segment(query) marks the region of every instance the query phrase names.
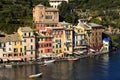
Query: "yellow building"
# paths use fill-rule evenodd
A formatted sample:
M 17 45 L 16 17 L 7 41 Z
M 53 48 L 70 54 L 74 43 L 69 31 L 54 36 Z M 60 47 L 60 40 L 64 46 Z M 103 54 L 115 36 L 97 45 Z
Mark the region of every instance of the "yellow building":
M 12 57 L 8 59 L 11 60 L 15 60 L 13 61 L 18 60 L 24 60 L 23 46 L 23 42 L 19 34 L 17 33 L 10 35 L 13 36 L 12 41 L 11 45 L 12 43 L 12 50 L 13 54 L 12 52 Z
M 72 24 L 65 22 L 59 22 L 59 25 L 63 27 L 64 29 L 63 33 L 63 37 L 62 42 L 63 40 L 63 45 L 62 49 L 65 55 L 66 54 L 71 54 L 72 56 L 73 52 L 73 28 Z

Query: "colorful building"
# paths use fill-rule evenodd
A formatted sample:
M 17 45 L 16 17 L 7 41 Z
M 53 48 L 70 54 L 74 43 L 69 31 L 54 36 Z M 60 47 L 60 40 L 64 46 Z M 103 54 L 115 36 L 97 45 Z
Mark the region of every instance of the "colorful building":
M 64 56 L 64 52 L 63 54 L 64 48 L 63 50 L 64 43 L 64 39 L 62 38 L 64 38 L 63 34 L 64 28 L 62 27 L 52 27 L 50 28 L 52 32 L 51 33 L 53 36 L 53 53 L 54 53 L 56 57 L 60 57 Z
M 67 54 L 65 55 L 70 54 L 72 55 L 73 53 L 73 28 L 72 24 L 65 22 L 59 22 L 59 24 L 58 25 L 64 28 L 63 33 L 63 38 L 62 39 L 64 43 L 63 48 L 62 46 L 64 54 Z
M 81 24 L 83 23 L 79 24 L 78 22 L 78 25 L 74 27 L 74 51 L 81 51 L 86 49 L 87 47 L 86 33 L 86 29 L 85 25 Z
M 34 31 L 29 27 L 21 27 L 18 29 L 18 33 L 23 41 L 23 45 L 24 59 L 26 61 L 35 60 L 37 54 L 36 53 L 36 49 L 35 42 L 36 44 L 35 39 Z
M 4 61 L 21 61 L 25 58 L 24 57 L 22 49 L 22 39 L 21 39 L 19 34 L 17 33 L 16 33 L 9 35 L 5 35 L 5 37 L 0 37 L 0 51 L 1 55 L 0 53 L 0 58 Z
M 102 25 L 100 25 L 93 23 L 88 23 L 87 26 L 91 27 L 90 41 L 90 48 L 94 49 L 95 51 L 99 51 L 101 48 L 103 44 L 102 41 L 102 35 L 103 29 Z
M 109 52 L 110 50 L 111 44 L 110 46 L 111 43 L 110 38 L 103 38 L 103 46 L 101 50 L 103 52 Z
M 53 57 L 54 56 L 52 52 L 53 48 L 52 47 L 53 40 L 52 42 L 53 36 L 40 33 L 38 33 L 37 40 L 37 47 L 38 59 L 42 58 L 43 57 Z

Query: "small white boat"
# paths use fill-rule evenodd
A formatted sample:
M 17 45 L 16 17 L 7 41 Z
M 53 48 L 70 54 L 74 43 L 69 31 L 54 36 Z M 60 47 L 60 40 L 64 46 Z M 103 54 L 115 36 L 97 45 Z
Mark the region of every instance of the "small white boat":
M 34 74 L 29 76 L 29 78 L 33 78 L 40 77 L 44 74 L 42 73 L 37 73 L 39 74 Z
M 55 60 L 45 60 L 44 63 L 46 64 L 55 62 Z
M 67 59 L 69 61 L 75 61 L 79 59 L 80 58 L 75 58 L 72 57 Z
M 12 68 L 12 65 L 5 65 L 5 68 Z
M 0 67 L 1 68 L 2 68 L 1 64 Z

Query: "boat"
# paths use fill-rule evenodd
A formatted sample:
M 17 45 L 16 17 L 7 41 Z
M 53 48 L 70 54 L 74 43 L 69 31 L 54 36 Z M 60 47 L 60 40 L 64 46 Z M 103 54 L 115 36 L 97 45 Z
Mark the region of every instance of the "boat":
M 48 65 L 46 64 L 42 64 L 41 67 L 46 67 Z
M 12 68 L 12 65 L 5 65 L 5 68 Z
M 71 57 L 66 60 L 71 61 L 75 61 L 79 59 L 80 58 Z
M 1 64 L 0 67 L 1 68 L 2 68 Z
M 53 60 L 45 60 L 44 63 L 46 64 L 55 62 L 54 58 Z
M 34 74 L 29 76 L 29 78 L 33 78 L 40 77 L 44 74 L 42 73 L 37 73 L 39 74 Z

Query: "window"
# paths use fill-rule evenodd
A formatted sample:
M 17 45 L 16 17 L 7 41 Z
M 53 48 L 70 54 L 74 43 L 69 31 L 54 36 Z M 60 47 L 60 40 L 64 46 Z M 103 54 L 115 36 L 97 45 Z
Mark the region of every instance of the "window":
M 9 51 L 11 51 L 11 48 L 9 48 Z
M 43 53 L 43 50 L 41 50 L 41 53 Z
M 14 54 L 14 56 L 17 56 L 17 54 Z
M 25 52 L 24 54 L 26 55 L 28 53 Z
M 56 53 L 58 53 L 58 50 L 56 50 Z
M 46 16 L 46 19 L 52 19 L 52 16 Z
M 16 48 L 14 48 L 14 52 L 18 52 L 18 49 Z
M 2 47 L 2 43 L 0 41 L 0 47 Z
M 16 45 L 16 42 L 14 42 L 14 45 Z
M 6 44 L 4 42 L 4 47 L 6 47 Z
M 26 36 L 26 33 L 24 33 L 24 36 Z
M 8 57 L 12 56 L 12 54 L 8 54 Z
M 11 45 L 11 42 L 9 42 L 9 45 Z
M 56 48 L 58 48 L 58 45 L 56 43 Z
M 31 42 L 33 42 L 33 39 L 31 39 Z
M 61 44 L 60 43 L 59 48 L 61 48 Z
M 50 52 L 50 49 L 48 49 L 48 52 Z
M 41 41 L 43 41 L 43 38 L 41 38 Z
M 63 53 L 61 52 L 63 51 L 59 50 L 60 53 Z
M 7 55 L 8 54 L 3 54 L 3 57 L 6 57 Z
M 24 50 L 26 50 L 26 46 L 24 46 Z
M 33 46 L 31 44 L 31 49 L 33 49 Z
M 69 47 L 67 47 L 67 51 L 69 51 Z
M 31 56 L 33 53 L 33 51 L 31 51 Z
M 22 52 L 22 48 L 20 48 L 20 52 Z
M 30 34 L 29 32 L 29 36 L 30 38 Z
M 24 39 L 24 42 L 26 42 L 26 39 Z
M 22 45 L 22 41 L 21 40 L 20 45 Z

